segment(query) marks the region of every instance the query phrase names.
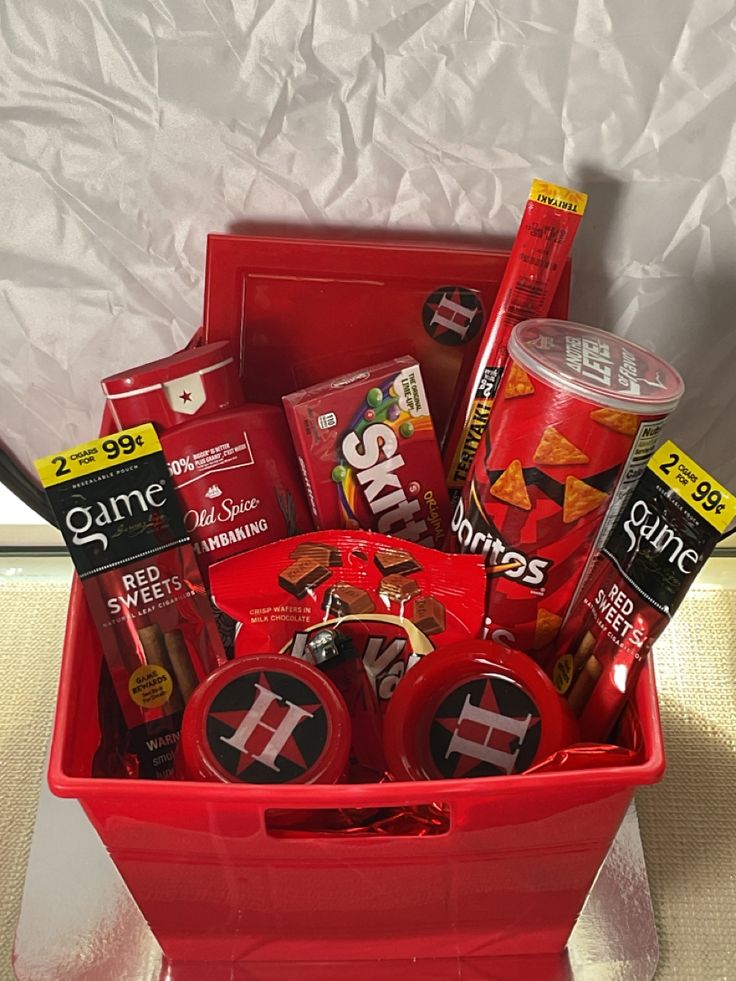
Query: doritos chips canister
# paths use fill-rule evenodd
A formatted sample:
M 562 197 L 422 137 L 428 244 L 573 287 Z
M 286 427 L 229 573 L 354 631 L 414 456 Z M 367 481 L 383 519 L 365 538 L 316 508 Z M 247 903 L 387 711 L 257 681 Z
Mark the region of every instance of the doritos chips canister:
M 557 320 L 529 320 L 515 327 L 508 346 L 512 361 L 452 521 L 450 550 L 484 555 L 489 570 L 488 633 L 492 639 L 530 653 L 542 663 L 547 659 L 584 569 L 592 544 L 604 536 L 629 496 L 655 448 L 664 419 L 677 404 L 684 390 L 681 378 L 669 364 L 636 345 L 599 329 Z

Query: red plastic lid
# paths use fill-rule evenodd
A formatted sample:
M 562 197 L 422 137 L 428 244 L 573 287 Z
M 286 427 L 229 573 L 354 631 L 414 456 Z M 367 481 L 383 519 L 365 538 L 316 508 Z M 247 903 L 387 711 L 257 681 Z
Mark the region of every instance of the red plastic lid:
M 194 373 L 205 374 L 225 367 L 235 362 L 229 342 L 223 341 L 202 346 L 189 348 L 168 357 L 129 369 L 103 379 L 102 386 L 106 394 L 110 397 L 141 394 L 140 389 L 150 386 L 157 388 L 163 384 Z
M 166 358 L 130 369 L 102 380 L 102 385 L 115 423 L 121 428 L 127 428 L 150 421 L 162 431 L 191 420 L 193 416 L 203 416 L 242 406 L 243 395 L 238 366 L 228 342 L 220 342 L 185 350 Z
M 640 346 L 606 331 L 580 324 L 554 319 L 536 319 L 522 322 L 514 328 L 508 344 L 510 356 L 525 369 L 553 385 L 612 409 L 631 412 L 641 415 L 664 415 L 676 407 L 684 391 L 684 384 L 678 372 L 665 361 Z
M 522 772 L 578 738 L 576 722 L 568 706 L 541 669 L 529 656 L 488 641 L 468 640 L 441 647 L 422 659 L 400 682 L 390 702 L 384 722 L 384 749 L 390 772 L 398 779 L 447 779 L 495 776 Z
M 211 674 L 196 690 L 187 704 L 183 719 L 179 750 L 178 769 L 181 776 L 189 779 L 265 785 L 293 783 L 337 783 L 344 774 L 350 750 L 350 721 L 345 703 L 333 684 L 315 667 L 289 656 L 276 654 L 255 654 L 230 662 Z

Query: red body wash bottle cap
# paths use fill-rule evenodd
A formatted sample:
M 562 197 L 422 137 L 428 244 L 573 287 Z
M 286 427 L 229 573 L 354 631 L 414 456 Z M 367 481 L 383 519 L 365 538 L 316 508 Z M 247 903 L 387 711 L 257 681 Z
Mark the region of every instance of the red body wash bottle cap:
M 190 348 L 163 359 L 135 367 L 103 379 L 101 384 L 115 422 L 121 430 L 151 421 L 161 431 L 189 421 L 195 416 L 207 415 L 240 406 L 244 401 L 238 366 L 228 342 L 219 342 L 203 346 Z
M 197 688 L 186 706 L 178 751 L 177 772 L 184 779 L 267 785 L 295 783 L 335 783 L 340 781 L 347 767 L 351 738 L 350 720 L 344 701 L 334 686 L 317 668 L 296 659 L 279 654 L 254 654 L 231 662 L 214 672 Z
M 404 676 L 393 695 L 384 720 L 384 749 L 390 772 L 395 778 L 406 780 L 470 778 L 520 773 L 577 739 L 577 724 L 567 704 L 538 665 L 528 656 L 490 641 L 468 640 L 441 647 L 425 657 Z

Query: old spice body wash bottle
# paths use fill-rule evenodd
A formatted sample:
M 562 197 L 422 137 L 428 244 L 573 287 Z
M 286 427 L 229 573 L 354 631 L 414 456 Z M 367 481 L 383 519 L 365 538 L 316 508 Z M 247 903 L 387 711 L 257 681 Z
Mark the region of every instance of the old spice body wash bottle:
M 151 421 L 155 424 L 205 584 L 212 562 L 290 535 L 313 529 L 282 409 L 263 405 L 244 405 L 237 364 L 227 341 L 184 350 L 172 356 L 106 378 L 101 382 L 112 413 L 119 425 L 134 426 Z
M 194 420 L 162 433 L 161 442 L 184 515 L 185 526 L 193 543 L 203 577 L 208 583 L 208 569 L 214 562 L 285 537 L 311 530 L 312 524 L 283 414 L 279 407 L 264 405 L 246 405 L 239 408 Z

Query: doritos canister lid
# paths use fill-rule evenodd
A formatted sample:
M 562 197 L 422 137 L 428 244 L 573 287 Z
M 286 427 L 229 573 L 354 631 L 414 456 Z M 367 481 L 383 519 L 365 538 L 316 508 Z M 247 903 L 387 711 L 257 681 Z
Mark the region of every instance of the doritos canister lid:
M 184 779 L 267 785 L 298 783 L 336 783 L 341 779 L 347 764 L 350 747 L 350 721 L 345 703 L 333 684 L 316 668 L 295 658 L 278 654 L 252 654 L 227 664 L 210 675 L 196 690 L 187 705 L 183 719 L 177 770 Z
M 521 367 L 549 383 L 604 406 L 641 415 L 665 415 L 677 406 L 684 390 L 684 384 L 678 372 L 665 361 L 640 346 L 606 331 L 580 324 L 554 319 L 537 319 L 520 322 L 514 329 L 509 340 L 508 353 Z
M 410 670 L 400 682 L 390 702 L 384 724 L 384 749 L 390 772 L 397 779 L 449 779 L 487 777 L 520 773 L 577 739 L 577 725 L 568 707 L 539 666 L 526 655 L 489 641 L 468 640 L 438 648 Z

